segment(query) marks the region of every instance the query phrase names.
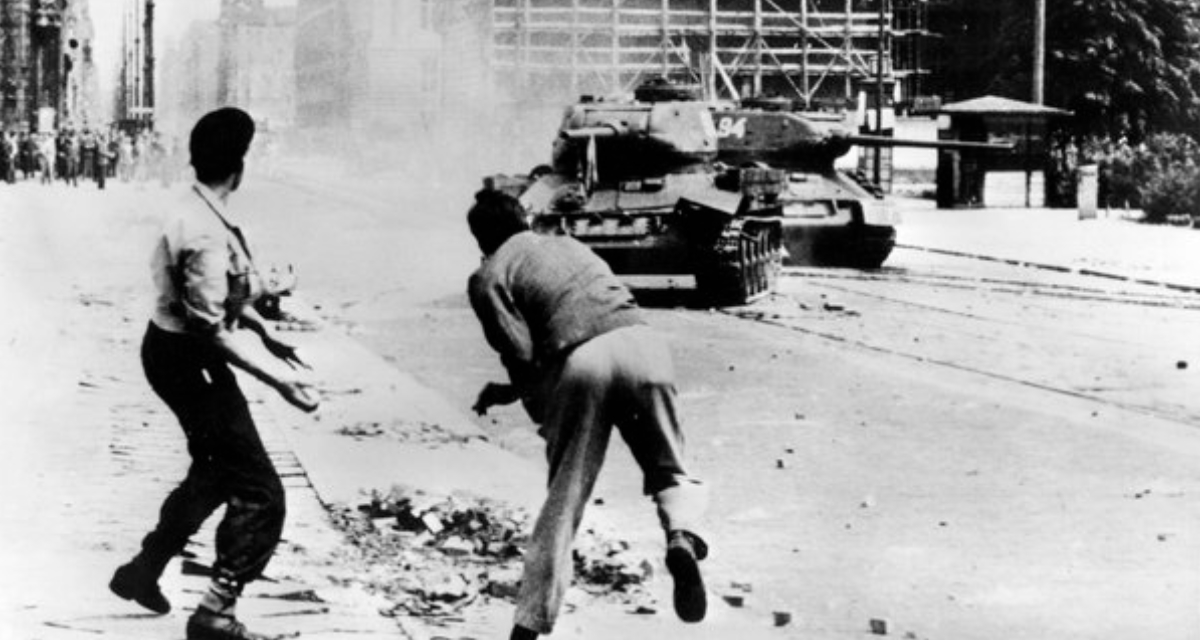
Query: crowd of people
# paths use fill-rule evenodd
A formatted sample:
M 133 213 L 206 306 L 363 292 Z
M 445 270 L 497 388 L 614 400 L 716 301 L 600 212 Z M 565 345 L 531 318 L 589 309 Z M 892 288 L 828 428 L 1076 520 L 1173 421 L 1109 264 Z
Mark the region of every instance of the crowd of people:
M 116 130 L 111 131 L 66 128 L 56 131 L 34 132 L 6 131 L 0 134 L 0 181 L 12 184 L 20 180 L 37 180 L 44 185 L 60 181 L 76 187 L 80 181 L 94 181 L 99 189 L 103 189 L 107 180 L 142 183 L 157 180 L 165 185 L 175 181 L 185 163 L 184 153 L 178 140 L 168 140 L 160 132 L 146 131 L 132 133 Z

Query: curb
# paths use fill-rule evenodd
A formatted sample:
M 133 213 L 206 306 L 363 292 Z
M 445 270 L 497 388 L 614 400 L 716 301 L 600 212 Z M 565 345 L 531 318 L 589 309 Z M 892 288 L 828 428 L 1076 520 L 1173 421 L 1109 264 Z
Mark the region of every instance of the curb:
M 942 249 L 897 243 L 896 248 L 984 261 L 1001 263 L 1021 267 L 1100 278 L 1168 289 L 1188 293 L 1200 293 L 1200 286 L 1190 285 L 1151 279 L 1140 278 L 1117 273 L 1101 271 L 1085 268 L 1076 268 L 1034 261 L 1000 257 L 970 252 Z

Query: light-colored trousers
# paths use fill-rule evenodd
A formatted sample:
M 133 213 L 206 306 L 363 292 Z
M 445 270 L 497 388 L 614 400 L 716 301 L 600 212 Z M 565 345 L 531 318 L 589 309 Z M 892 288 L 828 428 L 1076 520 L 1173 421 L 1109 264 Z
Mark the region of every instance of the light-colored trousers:
M 683 460 L 684 439 L 676 414 L 673 364 L 665 341 L 647 326 L 633 326 L 605 333 L 577 347 L 546 380 L 544 420 L 539 432 L 545 440 L 549 467 L 549 494 L 540 512 L 525 558 L 524 570 L 514 623 L 542 634 L 551 633 L 565 593 L 573 577 L 572 543 L 604 460 L 613 426 L 620 432 L 644 474 L 644 492 L 654 499 L 664 531 L 683 529 L 699 536 L 700 520 L 707 505 L 707 490 L 701 482 L 688 475 Z

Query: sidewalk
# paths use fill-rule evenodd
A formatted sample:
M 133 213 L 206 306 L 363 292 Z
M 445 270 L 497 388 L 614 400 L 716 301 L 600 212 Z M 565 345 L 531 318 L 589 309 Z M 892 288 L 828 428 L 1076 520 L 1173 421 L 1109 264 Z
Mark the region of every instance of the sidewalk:
M 932 201 L 898 198 L 895 203 L 902 219 L 897 228 L 897 250 L 914 249 L 1024 265 L 1191 292 L 1200 292 L 1200 232 L 1191 229 L 1141 223 L 1102 211 L 1098 219 L 1080 220 L 1075 209 L 937 209 Z
M 0 523 L 0 637 L 27 640 L 110 637 L 124 640 L 182 638 L 186 620 L 208 581 L 174 560 L 160 584 L 175 608 L 168 616 L 154 616 L 110 594 L 106 585 L 113 569 L 129 558 L 156 518 L 158 505 L 187 469 L 185 444 L 174 419 L 145 384 L 137 354 L 146 316 L 144 247 L 154 226 L 148 194 L 117 183 L 101 198 L 92 190 L 22 184 L 0 190 L 0 291 L 12 311 L 0 319 L 0 414 L 8 440 L 2 454 L 4 511 Z M 318 372 L 324 389 L 323 409 L 311 416 L 296 412 L 255 381 L 243 384 L 260 430 L 287 486 L 289 515 L 282 543 L 263 580 L 250 585 L 238 613 L 254 631 L 298 635 L 307 639 L 364 638 L 506 637 L 511 621 L 512 603 L 484 599 L 442 629 L 431 620 L 380 615 L 391 607 L 384 597 L 363 592 L 347 541 L 331 525 L 326 506 L 361 504 L 365 493 L 403 483 L 437 495 L 460 490 L 536 510 L 546 481 L 539 461 L 527 461 L 488 443 L 463 412 L 331 326 L 318 324 L 319 330 L 287 333 Z M 703 625 L 682 625 L 669 608 L 670 581 L 659 559 L 648 587 L 659 603 L 652 611 L 634 612 L 621 603 L 574 594 L 553 638 L 777 638 L 798 628 L 774 629 L 770 612 L 731 608 L 720 600 L 721 585 L 710 583 L 710 616 Z M 192 568 L 211 563 L 215 516 L 194 539 Z M 346 426 L 383 424 L 388 437 L 347 437 Z M 312 320 L 311 309 L 295 299 L 289 309 Z
M 127 202 L 118 194 L 104 201 L 91 191 L 23 184 L 0 190 L 0 255 L 4 256 L 0 289 L 10 309 L 0 324 L 0 384 L 6 390 L 0 408 L 7 437 L 1 461 L 4 508 L 0 520 L 0 637 L 27 640 L 105 636 L 124 639 L 183 638 L 186 619 L 208 582 L 205 576 L 183 574 L 179 559 L 170 564 L 161 585 L 175 608 L 168 616 L 155 616 L 110 594 L 106 586 L 114 568 L 128 559 L 157 517 L 157 505 L 184 474 L 188 460 L 182 435 L 172 416 L 145 384 L 136 352 L 147 317 L 139 286 L 145 279 L 143 251 L 125 252 L 135 241 L 122 241 L 147 222 L 138 212 L 97 205 L 103 202 Z M 287 442 L 285 426 L 307 421 L 271 399 L 263 400 L 261 384 L 247 384 L 265 441 L 287 486 L 289 518 L 282 545 L 264 580 L 253 584 L 240 606 L 240 614 L 262 633 L 302 632 L 308 638 L 412 638 L 395 620 L 378 616 L 383 600 L 332 582 L 323 567 L 345 543 L 329 525 L 317 493 Z M 195 564 L 209 565 L 216 519 L 194 538 Z

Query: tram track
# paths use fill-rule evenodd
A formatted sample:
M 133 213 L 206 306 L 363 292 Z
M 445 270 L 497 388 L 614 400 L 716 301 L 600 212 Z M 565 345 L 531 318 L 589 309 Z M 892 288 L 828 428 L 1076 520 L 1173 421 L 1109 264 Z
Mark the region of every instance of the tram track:
M 1133 397 L 1137 371 L 1111 389 L 1084 378 L 1080 372 L 1094 359 L 1099 374 L 1119 374 L 1123 371 L 1103 358 L 1115 348 L 1122 355 L 1143 351 L 1142 335 L 1122 335 L 1122 325 L 1065 323 L 1050 325 L 1043 324 L 1066 309 L 1080 318 L 1105 315 L 1098 306 L 1090 310 L 1082 305 L 1114 305 L 1112 314 L 1189 314 L 1200 310 L 1200 299 L 1188 293 L 1157 293 L 1108 289 L 1070 282 L 1050 282 L 1028 279 L 891 269 L 874 272 L 790 269 L 784 271 L 784 280 L 803 278 L 813 287 L 807 294 L 823 300 L 831 293 L 856 297 L 870 306 L 869 313 L 849 312 L 843 323 L 835 313 L 823 313 L 817 304 L 804 302 L 803 294 L 778 294 L 763 304 L 719 310 L 726 316 L 746 322 L 772 326 L 860 350 L 983 377 L 1044 392 L 1094 403 L 1100 406 L 1191 426 L 1200 426 L 1200 412 L 1170 388 L 1165 400 L 1151 393 L 1143 400 Z M 872 324 L 874 317 L 886 318 L 883 322 L 897 322 L 897 318 L 935 318 L 919 322 L 936 338 L 923 340 L 885 331 Z M 1004 340 L 1024 343 L 1015 348 L 1028 350 L 1009 357 L 988 357 L 1005 353 Z M 960 350 L 936 342 L 937 338 L 964 342 Z M 1040 300 L 1046 305 L 1036 313 L 1024 310 Z M 1045 367 L 1030 366 L 1028 356 L 1043 360 Z M 881 291 L 872 289 L 894 285 L 902 291 Z M 1058 348 L 1069 355 L 1057 358 Z M 841 309 L 845 303 L 825 308 Z M 931 296 L 942 303 L 929 302 Z
M 967 276 L 926 272 L 917 272 L 907 269 L 886 268 L 875 272 L 852 272 L 848 270 L 826 270 L 795 268 L 786 268 L 783 273 L 784 278 L 798 278 L 825 283 L 834 282 L 893 283 L 936 286 L 979 292 L 1007 293 L 1021 295 L 1033 295 L 1077 301 L 1121 304 L 1200 311 L 1200 297 L 1191 294 L 1143 293 L 1128 291 L 1113 291 L 1073 284 L 1040 282 L 978 276 Z M 825 284 L 828 288 L 838 288 L 833 285 Z

